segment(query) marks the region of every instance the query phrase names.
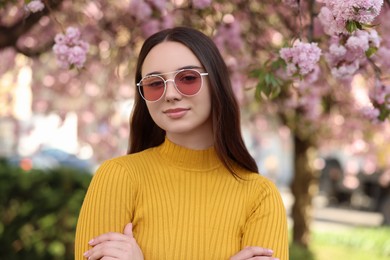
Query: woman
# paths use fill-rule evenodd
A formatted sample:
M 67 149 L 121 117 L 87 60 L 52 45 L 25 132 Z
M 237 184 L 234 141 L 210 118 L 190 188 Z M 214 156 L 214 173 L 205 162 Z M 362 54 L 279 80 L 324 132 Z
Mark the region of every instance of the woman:
M 288 246 L 286 216 L 280 195 L 272 183 L 257 173 L 257 166 L 245 147 L 241 136 L 238 106 L 233 93 L 227 68 L 218 50 L 210 38 L 200 32 L 189 28 L 179 27 L 158 32 L 146 40 L 141 50 L 136 71 L 136 83 L 138 91 L 132 116 L 128 155 L 106 161 L 98 170 L 91 183 L 81 210 L 76 233 L 76 259 L 233 259 L 288 259 Z

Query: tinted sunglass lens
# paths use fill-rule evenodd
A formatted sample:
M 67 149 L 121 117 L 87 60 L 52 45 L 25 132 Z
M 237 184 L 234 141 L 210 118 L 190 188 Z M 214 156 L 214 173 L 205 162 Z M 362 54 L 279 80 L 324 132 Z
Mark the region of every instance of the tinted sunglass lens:
M 198 71 L 190 70 L 186 70 L 179 72 L 175 77 L 175 83 L 177 88 L 182 94 L 190 96 L 194 95 L 198 93 L 200 89 L 202 84 L 202 80 L 201 76 Z
M 151 76 L 151 77 L 144 78 L 141 82 L 141 93 L 146 100 L 151 101 L 155 101 L 160 99 L 164 92 L 164 80 L 159 77 L 155 76 Z

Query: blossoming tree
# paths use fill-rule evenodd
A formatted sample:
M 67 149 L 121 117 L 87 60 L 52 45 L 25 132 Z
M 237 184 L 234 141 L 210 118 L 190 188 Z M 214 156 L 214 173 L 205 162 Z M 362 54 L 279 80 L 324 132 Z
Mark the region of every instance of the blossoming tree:
M 238 100 L 243 104 L 256 104 L 253 113 L 270 115 L 290 129 L 295 145 L 295 172 L 291 187 L 296 200 L 292 211 L 294 223 L 293 240 L 305 246 L 309 243 L 309 213 L 316 177 L 311 157 L 315 149 L 334 140 L 352 143 L 373 135 L 381 135 L 385 143 L 390 141 L 389 117 L 390 113 L 390 1 L 379 0 L 284 0 L 280 1 L 234 0 L 150 0 L 96 1 L 44 0 L 8 0 L 0 2 L 0 61 L 0 76 L 1 84 L 0 99 L 3 104 L 0 113 L 0 117 L 12 117 L 11 105 L 13 97 L 9 94 L 16 77 L 12 77 L 23 62 L 35 71 L 32 84 L 33 98 L 32 107 L 35 113 L 48 113 L 52 110 L 61 115 L 71 110 L 77 112 L 79 124 L 78 134 L 81 142 L 90 144 L 95 148 L 97 159 L 106 158 L 108 154 L 118 154 L 118 147 L 127 134 L 127 123 L 120 120 L 116 106 L 132 97 L 136 55 L 144 38 L 161 29 L 177 25 L 190 26 L 200 29 L 212 37 L 225 57 L 230 70 Z M 367 94 L 364 104 L 357 99 L 356 89 L 359 85 Z M 367 150 L 376 148 L 375 143 L 367 143 Z

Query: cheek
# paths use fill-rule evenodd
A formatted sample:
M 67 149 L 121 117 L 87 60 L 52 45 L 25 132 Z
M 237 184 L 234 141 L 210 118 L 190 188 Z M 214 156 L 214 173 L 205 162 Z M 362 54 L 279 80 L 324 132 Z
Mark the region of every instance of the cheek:
M 147 108 L 149 112 L 149 113 L 154 121 L 156 121 L 157 113 L 158 109 L 157 108 L 157 104 L 155 103 L 146 103 Z
M 200 117 L 199 119 L 203 120 L 207 120 L 211 118 L 212 116 L 212 103 L 211 98 L 209 93 L 202 93 L 202 95 L 198 96 L 196 102 L 194 102 L 195 106 L 197 107 L 196 110 L 198 114 Z

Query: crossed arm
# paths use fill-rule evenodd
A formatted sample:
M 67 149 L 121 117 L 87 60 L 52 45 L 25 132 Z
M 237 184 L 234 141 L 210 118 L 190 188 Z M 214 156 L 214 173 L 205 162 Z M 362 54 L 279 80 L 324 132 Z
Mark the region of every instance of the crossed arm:
M 128 223 L 125 228 L 123 234 L 119 233 L 114 233 L 112 232 L 103 234 L 91 240 L 88 244 L 94 247 L 83 254 L 86 259 L 90 260 L 100 259 L 107 260 L 112 260 L 116 259 L 121 260 L 142 260 L 144 259 L 142 251 L 133 236 L 131 223 Z M 254 246 L 250 247 L 248 246 L 241 250 L 229 259 L 232 260 L 276 260 L 276 258 L 272 258 L 273 250 Z

